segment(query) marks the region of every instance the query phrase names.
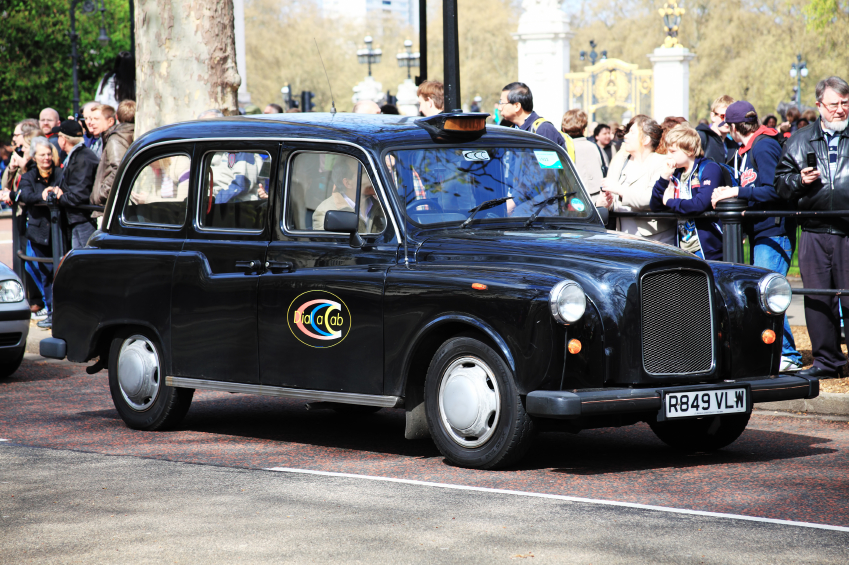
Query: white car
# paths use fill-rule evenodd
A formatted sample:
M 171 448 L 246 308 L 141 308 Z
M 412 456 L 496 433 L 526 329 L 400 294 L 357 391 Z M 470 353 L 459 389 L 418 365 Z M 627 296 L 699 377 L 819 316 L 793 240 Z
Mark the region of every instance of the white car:
M 30 306 L 26 298 L 23 286 L 19 278 L 14 271 L 4 264 L 0 263 L 0 378 L 5 378 L 13 374 L 19 368 L 24 356 L 30 324 L 31 314 Z

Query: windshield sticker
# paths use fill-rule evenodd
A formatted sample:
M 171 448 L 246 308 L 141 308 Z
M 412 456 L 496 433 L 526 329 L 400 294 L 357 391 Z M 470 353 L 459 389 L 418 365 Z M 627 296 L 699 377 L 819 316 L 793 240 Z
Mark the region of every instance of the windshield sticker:
M 490 161 L 490 156 L 486 150 L 473 150 L 469 151 L 462 151 L 463 156 L 466 161 Z
M 563 167 L 556 152 L 550 151 L 534 150 L 534 153 L 539 164 L 542 169 L 562 169 Z
M 325 291 L 308 291 L 301 294 L 292 301 L 288 310 L 287 317 L 290 330 L 296 339 L 305 345 L 315 348 L 327 348 L 332 347 L 344 340 L 351 328 L 351 315 L 346 305 L 340 298 L 333 294 Z
M 575 198 L 571 199 L 570 204 L 574 210 L 578 211 L 579 212 L 583 212 L 585 209 L 585 205 L 582 200 L 576 199 L 578 198 Z

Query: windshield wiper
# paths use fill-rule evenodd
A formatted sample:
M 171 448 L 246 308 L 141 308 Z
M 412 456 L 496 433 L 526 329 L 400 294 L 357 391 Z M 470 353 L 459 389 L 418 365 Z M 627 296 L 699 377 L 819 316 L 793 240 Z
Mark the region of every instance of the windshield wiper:
M 488 200 L 473 208 L 467 211 L 471 214 L 460 226 L 460 228 L 466 228 L 472 221 L 476 213 L 480 211 L 489 209 L 500 205 L 513 198 L 512 196 L 508 196 L 500 198 Z
M 525 223 L 525 227 L 530 227 L 543 210 L 545 207 L 562 199 L 564 200 L 573 195 L 578 194 L 574 190 L 573 192 L 563 193 L 549 197 L 535 204 L 536 208 L 535 212 L 531 215 Z

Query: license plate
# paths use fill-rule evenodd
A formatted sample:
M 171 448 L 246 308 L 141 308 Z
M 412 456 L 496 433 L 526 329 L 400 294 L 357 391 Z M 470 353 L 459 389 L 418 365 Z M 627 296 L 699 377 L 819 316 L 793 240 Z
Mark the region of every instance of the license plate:
M 664 404 L 665 417 L 669 419 L 710 415 L 737 413 L 744 413 L 748 411 L 748 388 L 734 388 L 705 391 L 669 392 L 665 393 Z

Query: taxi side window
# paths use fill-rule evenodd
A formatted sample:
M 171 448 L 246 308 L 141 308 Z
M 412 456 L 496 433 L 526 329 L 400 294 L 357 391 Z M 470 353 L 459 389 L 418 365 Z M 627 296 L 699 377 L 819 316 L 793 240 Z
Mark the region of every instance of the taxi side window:
M 386 226 L 386 217 L 376 196 L 373 183 L 362 164 L 355 158 L 341 154 L 327 153 L 297 153 L 291 162 L 286 209 L 286 222 L 288 230 L 301 231 L 324 231 L 324 218 L 329 210 L 358 212 L 360 221 L 360 233 L 375 234 L 383 232 Z
M 188 155 L 176 154 L 160 158 L 147 164 L 134 179 L 131 191 L 124 206 L 123 215 L 124 222 L 132 224 L 144 224 L 174 226 L 178 227 L 184 224 L 186 216 L 189 188 L 189 181 L 191 161 Z
M 264 228 L 268 207 L 268 184 L 272 163 L 271 156 L 265 152 L 241 152 L 217 151 L 205 154 L 203 172 L 201 176 L 198 218 L 198 224 L 203 229 L 245 230 L 258 231 Z

